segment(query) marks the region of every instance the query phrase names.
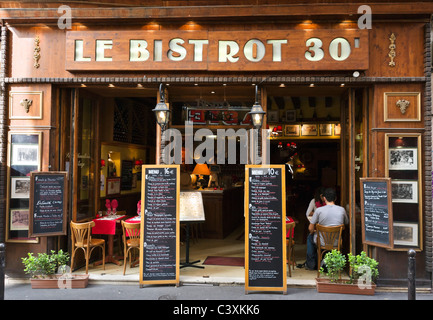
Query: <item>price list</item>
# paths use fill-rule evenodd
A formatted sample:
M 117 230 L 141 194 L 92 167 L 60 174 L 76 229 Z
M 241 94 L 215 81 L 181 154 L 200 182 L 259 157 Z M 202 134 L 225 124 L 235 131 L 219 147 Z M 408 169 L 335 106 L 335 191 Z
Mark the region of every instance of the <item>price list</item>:
M 283 220 L 285 223 L 285 214 L 283 211 L 283 195 L 282 184 L 284 171 L 280 168 L 265 168 L 253 167 L 248 169 L 248 239 L 245 240 L 248 242 L 248 285 L 251 287 L 284 287 L 285 272 L 284 249 L 285 249 L 283 235 Z
M 34 235 L 45 235 L 64 234 L 64 223 L 66 211 L 65 191 L 66 175 L 63 173 L 56 174 L 50 173 L 33 173 L 31 177 L 31 227 L 32 225 L 31 233 Z
M 177 211 L 178 185 L 178 168 L 172 167 L 162 168 L 152 168 L 145 168 L 144 175 L 145 173 L 144 182 L 145 186 L 144 191 L 144 210 L 142 248 L 143 255 L 142 264 L 142 281 L 168 280 L 176 279 L 178 266 L 177 260 L 177 228 L 178 220 Z
M 365 179 L 362 183 L 362 204 L 363 220 L 364 242 L 371 244 L 375 244 L 379 246 L 392 246 L 392 242 L 390 240 L 390 221 L 392 221 L 392 215 L 390 203 L 389 184 L 387 181 L 369 181 Z

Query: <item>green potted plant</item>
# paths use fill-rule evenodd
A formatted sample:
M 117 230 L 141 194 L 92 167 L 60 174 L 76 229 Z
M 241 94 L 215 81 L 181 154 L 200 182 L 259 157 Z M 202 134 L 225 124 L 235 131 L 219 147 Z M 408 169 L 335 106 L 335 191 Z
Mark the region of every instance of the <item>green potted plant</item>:
M 22 258 L 25 273 L 31 275 L 31 282 L 32 288 L 83 288 L 87 287 L 89 275 L 73 275 L 67 272 L 69 268 L 67 264 L 69 260 L 69 254 L 60 249 L 57 253 L 52 249 L 50 254 L 44 253 L 38 253 L 36 257 L 32 252 L 27 254 L 27 257 Z
M 350 294 L 374 295 L 376 286 L 373 282 L 378 276 L 378 264 L 375 260 L 368 257 L 365 252 L 355 256 L 349 253 L 347 261 L 344 255 L 339 251 L 334 249 L 326 254 L 323 260 L 326 268 L 320 268 L 320 273 L 328 278 L 320 278 L 316 279 L 316 287 L 318 292 Z M 341 279 L 340 275 L 344 269 L 348 260 L 351 272 L 349 279 Z

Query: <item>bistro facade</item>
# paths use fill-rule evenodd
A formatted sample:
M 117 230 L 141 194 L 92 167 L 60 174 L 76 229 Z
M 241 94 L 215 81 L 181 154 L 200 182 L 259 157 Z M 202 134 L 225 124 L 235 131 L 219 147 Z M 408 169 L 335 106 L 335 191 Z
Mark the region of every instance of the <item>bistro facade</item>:
M 218 129 L 251 129 L 251 120 L 248 113 L 257 99 L 266 113 L 262 127 L 270 131 L 270 164 L 290 164 L 291 171 L 286 180 L 287 214 L 299 221 L 305 220 L 305 210 L 317 187 L 326 186 L 338 189 L 338 203 L 348 211 L 350 223 L 345 231 L 344 246 L 346 252 L 358 253 L 364 249 L 379 262 L 380 285 L 406 286 L 408 249 L 416 249 L 417 282 L 420 286 L 431 287 L 432 243 L 431 15 L 433 6 L 430 2 L 374 2 L 367 5 L 332 0 L 329 4 L 294 1 L 250 5 L 217 1 L 212 5 L 189 6 L 165 1 L 122 3 L 123 7 L 98 5 L 95 0 L 91 5 L 66 2 L 61 11 L 56 4 L 43 7 L 1 8 L 1 117 L 0 241 L 6 243 L 6 275 L 23 276 L 21 258 L 28 252 L 45 252 L 62 248 L 70 251 L 70 235 L 50 237 L 32 237 L 28 228 L 28 177 L 31 171 L 67 171 L 68 181 L 67 221 L 89 221 L 104 209 L 106 199 L 118 199 L 121 210 L 136 213 L 141 194 L 141 164 L 161 163 L 161 131 L 152 112 L 162 94 L 171 111 L 169 128 L 178 129 L 185 139 L 185 122 L 192 123 L 195 130 L 208 128 L 215 135 Z M 225 193 L 203 193 L 207 221 L 203 224 L 202 238 L 222 239 L 243 223 L 243 192 L 233 186 L 243 186 L 245 162 L 238 156 L 235 163 L 229 163 L 227 154 L 223 162 L 216 163 L 217 185 Z M 391 249 L 365 244 L 362 238 L 360 177 L 392 178 L 393 244 Z M 187 175 L 186 189 L 195 163 L 184 158 L 181 171 Z M 306 221 L 298 224 L 301 243 L 306 236 Z M 183 143 L 183 155 L 188 155 L 188 147 Z M 200 144 L 194 140 L 194 150 Z

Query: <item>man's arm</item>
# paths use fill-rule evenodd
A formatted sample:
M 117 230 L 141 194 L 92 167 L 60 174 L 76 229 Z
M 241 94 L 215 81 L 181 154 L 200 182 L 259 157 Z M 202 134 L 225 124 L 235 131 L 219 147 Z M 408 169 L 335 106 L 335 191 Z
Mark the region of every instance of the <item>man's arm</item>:
M 308 229 L 310 233 L 314 233 L 315 228 L 315 224 L 310 223 Z

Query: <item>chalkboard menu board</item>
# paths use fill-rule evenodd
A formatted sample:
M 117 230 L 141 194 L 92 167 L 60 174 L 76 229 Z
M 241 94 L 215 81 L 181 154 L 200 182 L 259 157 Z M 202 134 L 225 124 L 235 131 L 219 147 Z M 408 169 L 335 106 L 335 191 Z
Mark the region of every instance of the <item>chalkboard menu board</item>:
M 391 187 L 391 178 L 360 178 L 361 188 L 361 202 L 362 224 L 362 239 L 364 244 L 387 248 L 393 248 L 393 219 L 392 210 Z
M 245 288 L 246 292 L 254 290 L 267 291 L 282 291 L 285 293 L 287 288 L 286 243 L 285 235 L 286 231 L 285 220 L 285 170 L 284 165 L 275 165 L 267 166 L 247 165 L 245 175 L 245 246 L 246 250 L 245 269 Z
M 30 175 L 30 199 L 29 222 L 29 232 L 30 236 L 47 236 L 66 235 L 67 200 L 67 172 L 32 172 Z
M 179 193 L 180 189 L 179 180 L 179 165 L 145 165 L 142 170 L 141 225 L 140 250 L 140 285 L 147 284 L 166 284 L 173 283 L 179 285 Z

